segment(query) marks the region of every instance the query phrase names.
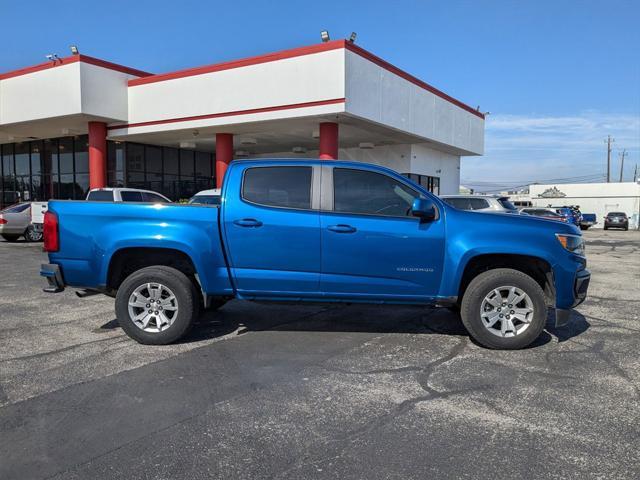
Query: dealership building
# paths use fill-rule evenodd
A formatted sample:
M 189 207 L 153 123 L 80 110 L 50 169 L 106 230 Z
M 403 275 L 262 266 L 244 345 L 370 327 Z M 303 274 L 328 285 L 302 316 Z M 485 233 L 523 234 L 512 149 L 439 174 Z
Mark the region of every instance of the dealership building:
M 90 187 L 123 186 L 156 190 L 175 200 L 221 184 L 227 165 L 235 158 L 287 157 L 355 160 L 384 165 L 406 175 L 437 194 L 458 193 L 461 156 L 483 155 L 484 143 L 484 114 L 348 41 L 338 40 L 243 59 L 161 74 L 153 74 L 79 54 L 0 74 L 0 206 L 26 200 L 83 199 Z

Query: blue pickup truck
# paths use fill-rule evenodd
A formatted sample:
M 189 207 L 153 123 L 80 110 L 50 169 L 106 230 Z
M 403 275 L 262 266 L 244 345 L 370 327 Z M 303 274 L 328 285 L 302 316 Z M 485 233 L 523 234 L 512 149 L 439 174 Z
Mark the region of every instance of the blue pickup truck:
M 459 310 L 464 326 L 478 343 L 497 350 L 525 348 L 539 336 L 545 325 L 549 306 L 556 308 L 556 325 L 567 323 L 571 309 L 585 299 L 590 278 L 581 235 L 577 227 L 527 216 L 460 211 L 394 171 L 378 166 L 340 161 L 276 159 L 233 161 L 224 178 L 221 206 L 70 201 L 50 201 L 44 225 L 45 245 L 50 261 L 40 267 L 49 284 L 45 291 L 58 292 L 69 286 L 81 289 L 80 297 L 98 292 L 115 297 L 116 316 L 125 333 L 144 344 L 168 344 L 184 336 L 202 309 L 216 308 L 231 298 L 252 301 L 437 305 Z

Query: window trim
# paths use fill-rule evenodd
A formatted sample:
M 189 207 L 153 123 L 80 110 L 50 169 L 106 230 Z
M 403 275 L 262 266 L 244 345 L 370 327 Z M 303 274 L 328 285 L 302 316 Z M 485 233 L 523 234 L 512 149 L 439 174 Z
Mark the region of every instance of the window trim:
M 336 169 L 346 170 L 361 171 L 381 175 L 392 179 L 405 186 L 405 187 L 418 194 L 418 197 L 424 195 L 420 192 L 415 190 L 413 186 L 408 184 L 402 180 L 386 173 L 374 171 L 369 169 L 353 167 L 353 166 L 346 167 L 336 166 L 331 167 L 331 193 L 332 211 L 323 211 L 323 213 L 332 213 L 338 215 L 360 216 L 389 219 L 398 219 L 405 220 L 420 221 L 420 218 L 410 215 L 399 216 L 395 215 L 384 215 L 373 213 L 349 212 L 341 212 L 335 210 L 335 190 L 334 173 Z M 440 218 L 438 204 L 431 199 L 436 210 L 436 215 L 435 220 Z
M 267 208 L 282 210 L 287 210 L 305 212 L 319 212 L 319 190 L 318 186 L 320 182 L 320 177 L 318 167 L 314 165 L 290 165 L 282 164 L 280 165 L 255 165 L 246 167 L 242 172 L 242 177 L 240 193 L 240 201 L 246 204 Z M 300 208 L 280 206 L 270 205 L 251 201 L 245 198 L 244 195 L 246 176 L 246 172 L 253 169 L 258 169 L 261 168 L 304 168 L 311 169 L 310 190 L 310 208 Z

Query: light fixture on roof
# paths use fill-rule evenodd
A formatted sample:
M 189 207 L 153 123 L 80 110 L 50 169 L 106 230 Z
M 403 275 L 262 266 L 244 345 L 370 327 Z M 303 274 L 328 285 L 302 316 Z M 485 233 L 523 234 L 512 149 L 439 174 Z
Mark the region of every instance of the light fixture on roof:
M 249 152 L 244 150 L 236 150 L 235 153 L 235 157 L 238 158 L 245 158 L 249 156 Z
M 350 36 L 349 41 L 351 43 L 355 43 L 357 35 L 356 32 L 352 32 Z
M 75 45 L 71 45 L 70 48 L 72 55 L 79 55 L 79 50 L 77 46 Z
M 292 148 L 292 152 L 298 154 L 303 154 L 307 153 L 307 149 L 305 147 L 299 146 L 297 146 Z
M 196 148 L 196 144 L 195 142 L 185 141 L 181 141 L 179 144 L 180 148 L 189 149 L 194 149 Z
M 54 63 L 60 60 L 57 54 L 48 54 L 47 53 L 46 58 Z
M 316 129 L 312 131 L 312 138 L 317 139 L 321 136 L 320 135 L 319 129 Z
M 257 144 L 257 140 L 255 138 L 245 137 L 241 137 L 239 141 L 241 145 L 255 145 Z
M 330 39 L 329 32 L 326 30 L 322 30 L 320 33 L 321 38 L 322 42 L 326 42 L 330 41 Z
M 375 145 L 371 142 L 362 142 L 360 143 L 359 144 L 359 148 L 362 149 L 373 149 Z

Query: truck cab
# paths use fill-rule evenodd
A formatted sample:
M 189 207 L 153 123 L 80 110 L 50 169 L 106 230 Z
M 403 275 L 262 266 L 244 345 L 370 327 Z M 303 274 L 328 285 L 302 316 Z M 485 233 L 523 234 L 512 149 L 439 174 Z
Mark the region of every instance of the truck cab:
M 458 308 L 467 330 L 478 342 L 490 348 L 522 348 L 536 339 L 545 325 L 548 305 L 556 308 L 557 324 L 567 323 L 570 309 L 585 298 L 589 279 L 581 233 L 576 227 L 526 216 L 463 211 L 448 205 L 412 181 L 384 167 L 352 162 L 313 160 L 264 159 L 233 161 L 226 173 L 219 206 L 158 204 L 118 204 L 106 202 L 51 202 L 45 223 L 45 244 L 51 263 L 42 266 L 42 274 L 49 279 L 51 292 L 69 286 L 116 296 L 116 314 L 125 332 L 142 343 L 169 343 L 186 334 L 200 308 L 216 307 L 231 297 L 247 301 L 330 302 L 435 305 Z M 92 233 L 86 235 L 87 222 Z

